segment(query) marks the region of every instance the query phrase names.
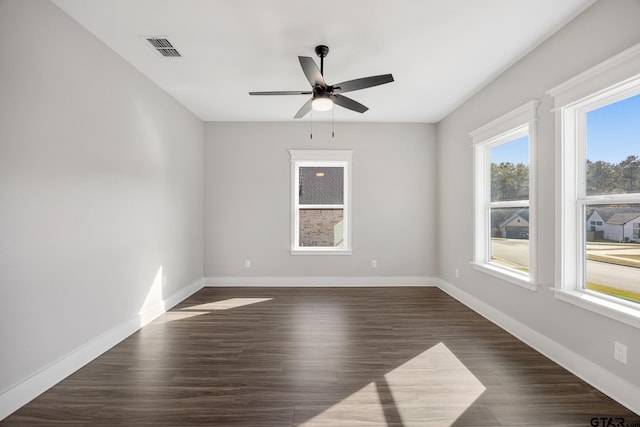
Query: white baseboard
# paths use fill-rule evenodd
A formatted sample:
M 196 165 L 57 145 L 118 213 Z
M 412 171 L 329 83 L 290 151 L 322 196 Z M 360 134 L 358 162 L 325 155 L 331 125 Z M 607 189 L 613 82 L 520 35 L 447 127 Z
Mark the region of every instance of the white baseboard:
M 42 393 L 119 343 L 134 333 L 147 323 L 154 319 L 202 288 L 204 284 L 203 278 L 198 280 L 129 320 L 112 328 L 89 342 L 78 348 L 17 384 L 0 393 L 0 420 L 5 418 L 38 396 Z
M 370 277 L 366 276 L 348 277 L 317 277 L 313 276 L 305 277 L 295 277 L 285 276 L 281 277 L 273 276 L 247 276 L 243 277 L 206 277 L 204 280 L 205 286 L 218 287 L 266 286 L 275 287 L 372 287 L 415 286 L 437 286 L 438 279 L 434 277 L 413 276 L 389 277 Z
M 440 279 L 437 286 L 445 292 L 536 350 L 556 363 L 634 412 L 640 414 L 640 403 L 637 398 L 640 394 L 640 388 L 615 375 L 589 360 L 512 318 L 447 282 Z
M 204 287 L 204 279 L 200 278 L 188 286 L 182 289 L 165 299 L 141 311 L 138 317 L 139 319 L 139 328 L 144 326 L 152 321 L 188 297 Z
M 204 287 L 204 278 L 200 278 L 195 281 L 188 286 L 180 290 L 167 298 L 165 302 L 166 307 L 165 312 L 169 310 L 189 297 Z

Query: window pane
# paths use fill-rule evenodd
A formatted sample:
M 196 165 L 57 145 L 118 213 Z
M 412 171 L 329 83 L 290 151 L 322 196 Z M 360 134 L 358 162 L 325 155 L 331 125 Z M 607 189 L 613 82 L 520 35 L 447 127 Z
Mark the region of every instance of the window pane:
M 525 200 L 529 199 L 529 137 L 525 136 L 490 149 L 491 169 L 491 201 Z
M 635 193 L 640 193 L 640 94 L 586 113 L 587 115 L 587 163 L 586 167 L 587 195 Z
M 586 256 L 586 273 L 585 288 L 605 294 L 633 301 L 640 302 L 640 235 L 640 204 L 630 204 L 628 205 L 595 205 L 587 206 L 586 212 L 588 228 L 586 234 L 585 250 Z M 591 226 L 591 221 L 601 225 Z
M 515 269 L 525 272 L 529 272 L 529 208 L 493 208 L 491 211 L 491 229 L 490 262 Z
M 304 205 L 333 204 L 337 204 L 342 205 L 344 198 L 344 167 L 299 167 L 299 203 Z
M 344 247 L 344 213 L 343 209 L 300 209 L 299 214 L 299 246 L 314 247 Z

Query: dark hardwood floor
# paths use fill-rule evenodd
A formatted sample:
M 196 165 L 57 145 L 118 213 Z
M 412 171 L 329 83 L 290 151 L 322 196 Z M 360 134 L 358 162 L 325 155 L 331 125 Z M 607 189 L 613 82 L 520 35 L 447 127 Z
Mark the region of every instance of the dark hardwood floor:
M 2 421 L 0 425 L 70 425 L 105 426 L 123 425 L 318 426 L 592 426 L 591 418 L 624 418 L 626 423 L 640 423 L 639 417 L 436 288 L 205 288 Z

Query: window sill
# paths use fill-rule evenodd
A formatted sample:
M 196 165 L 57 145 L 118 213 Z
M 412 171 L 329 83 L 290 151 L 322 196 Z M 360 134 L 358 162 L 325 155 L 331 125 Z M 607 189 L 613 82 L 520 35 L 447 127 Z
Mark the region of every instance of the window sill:
M 473 267 L 474 269 L 511 283 L 532 291 L 537 291 L 537 284 L 529 280 L 526 276 L 498 267 L 488 264 L 483 264 L 472 262 Z
M 572 290 L 564 290 L 557 288 L 549 288 L 555 293 L 555 297 L 563 301 L 580 307 L 587 310 L 618 321 L 640 329 L 640 309 L 629 306 L 625 304 L 612 301 L 584 291 Z
M 333 256 L 348 256 L 352 255 L 352 249 L 334 249 L 330 248 L 326 249 L 318 248 L 310 248 L 308 249 L 294 249 L 290 250 L 290 255 L 310 255 Z

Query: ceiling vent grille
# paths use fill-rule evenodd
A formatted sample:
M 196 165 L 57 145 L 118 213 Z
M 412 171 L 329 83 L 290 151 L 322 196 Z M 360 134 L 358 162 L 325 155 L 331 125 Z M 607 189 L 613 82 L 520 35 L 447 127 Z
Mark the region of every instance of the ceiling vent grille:
M 168 39 L 161 37 L 146 37 L 146 39 L 162 56 L 169 57 L 180 57 L 182 56 L 179 52 L 171 43 Z

